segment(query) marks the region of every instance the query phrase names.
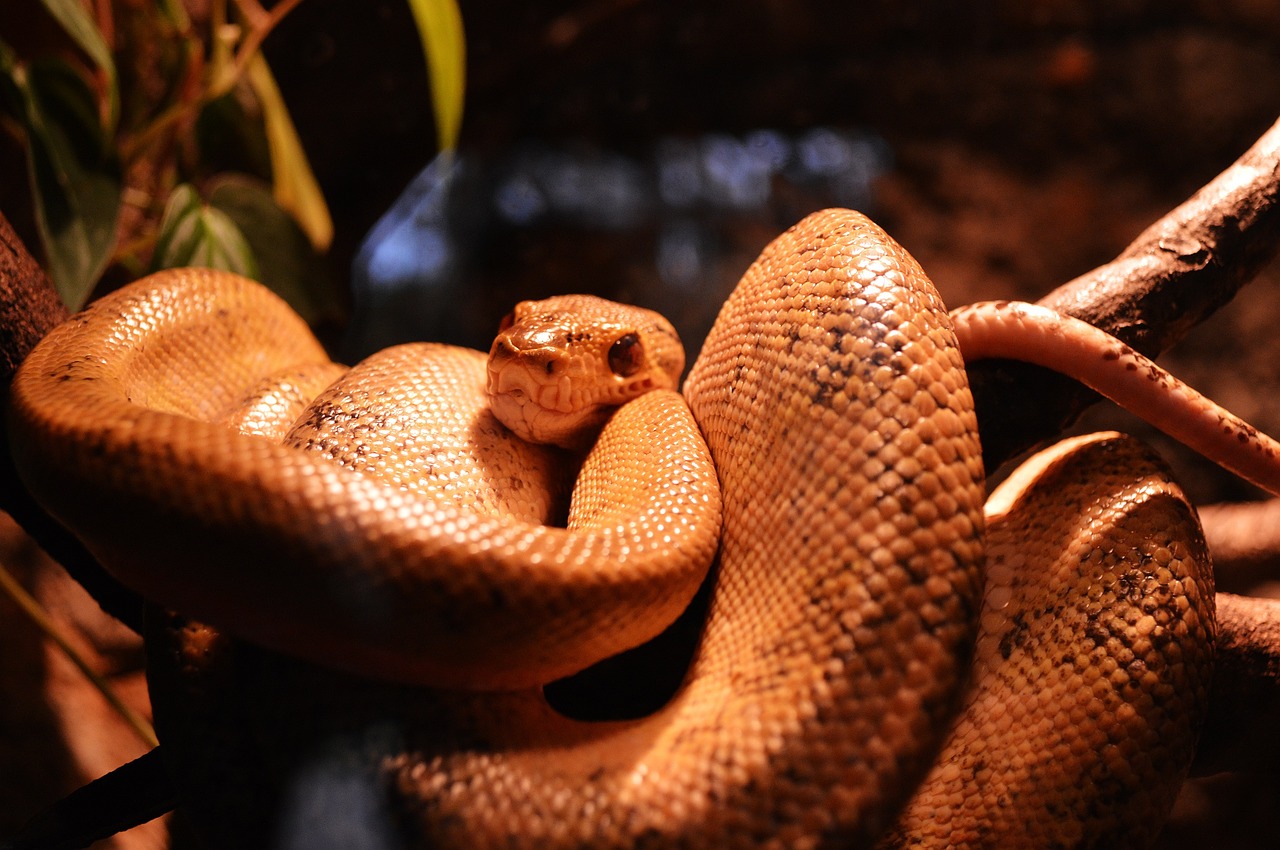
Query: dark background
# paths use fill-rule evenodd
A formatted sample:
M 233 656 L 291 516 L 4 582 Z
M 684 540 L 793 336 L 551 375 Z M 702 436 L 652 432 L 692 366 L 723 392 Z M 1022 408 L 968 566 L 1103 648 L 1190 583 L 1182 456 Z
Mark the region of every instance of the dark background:
M 449 271 L 423 292 L 351 293 L 350 270 L 366 232 L 435 154 L 428 90 L 412 20 L 400 1 L 306 0 L 267 41 L 267 53 L 334 214 L 337 236 L 326 263 L 345 309 L 330 335 L 345 357 L 409 336 L 478 344 L 517 298 L 571 290 L 596 290 L 670 311 L 693 351 L 727 290 L 768 240 L 809 211 L 852 198 L 918 257 L 952 306 L 984 298 L 1033 298 L 1112 257 L 1151 222 L 1225 167 L 1280 115 L 1280 5 L 1260 0 L 1151 0 L 805 3 L 762 0 L 693 3 L 658 0 L 462 4 L 468 47 L 468 88 L 460 154 L 465 170 L 439 211 L 455 250 Z M 51 694 L 66 684 L 29 637 L 7 636 L 20 622 L 0 601 L 6 661 L 0 672 L 9 708 L 0 710 L 0 773 L 22 778 L 0 804 L 1 828 L 99 769 L 69 737 L 98 709 Z M 1186 379 L 1273 435 L 1280 432 L 1280 361 L 1275 331 L 1280 272 L 1274 264 L 1238 300 L 1163 361 Z M 660 199 L 660 164 L 676 149 L 706 165 L 716 144 L 735 152 L 767 130 L 795 147 L 821 128 L 871 154 L 873 181 L 858 192 L 836 179 L 781 168 L 754 203 L 710 193 L 675 206 Z M 1276 789 L 1264 782 L 1218 779 L 1188 789 L 1161 847 L 1263 847 L 1274 833 Z M 502 217 L 501 191 L 541 161 L 579 175 L 587 200 L 568 198 L 524 225 Z M 0 145 L 0 207 L 34 247 L 20 151 L 9 140 Z M 1194 496 L 1205 501 L 1245 497 L 1248 489 L 1166 448 Z M 697 254 L 694 275 L 663 274 L 660 247 L 672 232 Z M 1090 423 L 1108 427 L 1128 421 L 1103 410 Z M 133 658 L 99 635 L 106 658 Z M 619 195 L 600 176 L 627 175 Z

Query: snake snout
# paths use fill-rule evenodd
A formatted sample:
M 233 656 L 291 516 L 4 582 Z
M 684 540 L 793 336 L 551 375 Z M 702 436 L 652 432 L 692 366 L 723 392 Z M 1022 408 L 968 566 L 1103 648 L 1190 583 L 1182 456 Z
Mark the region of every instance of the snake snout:
M 489 370 L 492 375 L 495 367 L 506 369 L 506 364 L 518 364 L 533 373 L 554 376 L 564 371 L 567 363 L 567 356 L 563 348 L 556 346 L 542 334 L 534 335 L 509 332 L 498 336 L 491 347 L 489 357 Z
M 565 385 L 567 380 L 565 364 L 556 352 L 543 349 L 522 350 L 509 339 L 495 340 L 489 357 L 486 380 L 486 391 L 489 397 L 491 411 L 500 421 L 523 439 L 539 443 L 565 443 L 568 432 L 578 430 L 576 422 L 582 413 L 569 387 Z
M 510 364 L 504 367 L 500 364 L 496 367 L 491 362 L 487 377 L 487 391 L 490 397 L 499 396 L 510 396 L 517 399 L 524 400 L 530 397 L 534 388 L 530 386 L 527 372 L 518 365 Z

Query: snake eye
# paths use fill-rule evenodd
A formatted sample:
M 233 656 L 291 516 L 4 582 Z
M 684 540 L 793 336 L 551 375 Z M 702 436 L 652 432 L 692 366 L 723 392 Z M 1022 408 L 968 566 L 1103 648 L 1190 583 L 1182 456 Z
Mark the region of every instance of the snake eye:
M 515 318 L 515 311 L 513 310 L 505 315 L 501 320 L 498 327 L 498 333 L 502 333 L 506 331 L 514 324 Z
M 613 373 L 621 377 L 629 377 L 637 372 L 643 364 L 643 347 L 637 334 L 629 333 L 615 340 L 608 353 L 608 361 L 609 367 Z

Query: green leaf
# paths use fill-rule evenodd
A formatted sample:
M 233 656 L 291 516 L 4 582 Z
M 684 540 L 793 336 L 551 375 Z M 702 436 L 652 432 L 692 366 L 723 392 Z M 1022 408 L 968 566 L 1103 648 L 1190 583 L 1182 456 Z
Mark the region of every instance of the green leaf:
M 204 203 L 195 188 L 188 184 L 181 184 L 173 190 L 167 202 L 152 260 L 152 271 L 167 268 L 194 266 L 227 270 L 253 278 L 259 277 L 257 263 L 247 240 L 235 222 L 223 212 Z
M 122 183 L 117 162 L 108 154 L 91 89 L 64 60 L 43 60 L 27 65 L 18 63 L 10 47 L 0 41 L 0 68 L 27 134 L 26 154 L 30 181 L 34 195 L 36 219 L 47 257 L 48 269 L 63 302 L 73 311 L 83 306 L 106 265 L 115 246 Z
M 196 145 L 201 165 L 213 173 L 232 172 L 250 174 L 265 178 L 272 174 L 271 156 L 259 108 L 240 92 L 228 94 L 205 103 L 201 108 L 194 129 Z
M 44 6 L 89 57 L 101 70 L 106 78 L 106 86 L 108 101 L 104 137 L 109 138 L 114 135 L 119 114 L 119 97 L 117 72 L 111 53 L 102 34 L 80 0 L 41 0 Z
M 461 15 L 455 0 L 408 0 L 417 26 L 427 62 L 439 148 L 444 151 L 456 148 L 463 112 L 465 88 L 465 41 Z
M 234 221 L 246 238 L 258 263 L 260 281 L 282 297 L 308 322 L 314 324 L 325 314 L 333 311 L 332 291 L 328 286 L 323 264 L 296 220 L 278 205 L 266 184 L 250 176 L 229 174 L 218 177 L 207 189 L 208 202 Z
M 279 206 L 292 214 L 318 251 L 328 249 L 333 237 L 333 223 L 322 192 L 312 171 L 293 122 L 269 67 L 261 54 L 256 54 L 248 65 L 247 78 L 261 106 L 272 168 L 274 197 Z

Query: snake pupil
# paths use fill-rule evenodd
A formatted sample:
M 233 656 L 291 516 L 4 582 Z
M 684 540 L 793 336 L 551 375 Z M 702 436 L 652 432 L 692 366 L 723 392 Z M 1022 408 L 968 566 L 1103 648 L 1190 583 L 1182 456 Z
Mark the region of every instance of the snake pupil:
M 643 350 L 637 334 L 633 333 L 628 333 L 616 340 L 612 345 L 608 354 L 608 361 L 609 367 L 613 373 L 622 377 L 629 377 L 641 369 Z

